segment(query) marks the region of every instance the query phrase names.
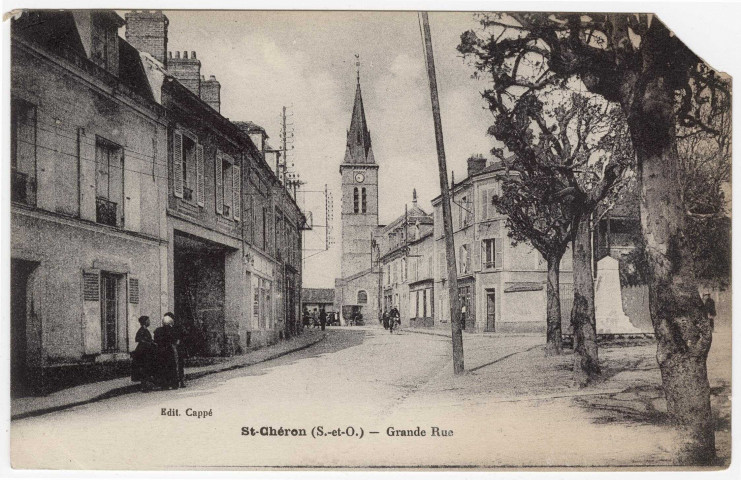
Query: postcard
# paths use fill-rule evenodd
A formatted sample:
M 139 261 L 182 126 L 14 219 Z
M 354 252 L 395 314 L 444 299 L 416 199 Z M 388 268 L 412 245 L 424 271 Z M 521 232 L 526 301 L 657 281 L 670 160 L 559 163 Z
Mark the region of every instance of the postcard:
M 341 470 L 723 470 L 731 464 L 731 76 L 710 63 L 656 14 L 546 11 L 44 10 L 10 11 L 9 165 L 10 177 L 10 462 L 13 469 L 100 470 L 336 469 Z

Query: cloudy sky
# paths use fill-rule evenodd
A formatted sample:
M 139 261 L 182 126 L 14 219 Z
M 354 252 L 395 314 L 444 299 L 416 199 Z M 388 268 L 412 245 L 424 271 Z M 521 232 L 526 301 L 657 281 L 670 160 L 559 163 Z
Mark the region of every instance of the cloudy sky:
M 335 198 L 334 238 L 340 240 L 340 186 L 339 165 L 343 159 L 355 88 L 355 54 L 360 55 L 362 91 L 375 157 L 380 167 L 380 221 L 384 225 L 403 213 L 405 202 L 411 202 L 412 189 L 416 187 L 422 207 L 430 212 L 430 200 L 439 194 L 436 149 L 418 16 L 412 12 L 198 12 L 168 11 L 170 51 L 196 50 L 205 76 L 215 75 L 221 83 L 222 114 L 233 120 L 251 120 L 265 127 L 273 147 L 279 144 L 281 106 L 288 105 L 295 134 L 293 159 L 307 191 L 323 191 L 325 182 Z M 477 26 L 471 13 L 430 13 L 430 19 L 437 72 L 448 166 L 462 179 L 465 175 L 465 161 L 471 153 L 488 154 L 493 141 L 485 135 L 491 118 L 480 96 L 485 84 L 471 78 L 472 70 L 455 51 L 461 32 Z M 308 287 L 332 287 L 339 272 L 339 242 L 324 253 L 313 250 L 324 248 L 324 229 L 317 228 L 305 234 L 306 258 L 304 284 Z M 324 195 L 308 192 L 299 199 L 304 208 L 314 212 L 314 223 L 324 225 Z

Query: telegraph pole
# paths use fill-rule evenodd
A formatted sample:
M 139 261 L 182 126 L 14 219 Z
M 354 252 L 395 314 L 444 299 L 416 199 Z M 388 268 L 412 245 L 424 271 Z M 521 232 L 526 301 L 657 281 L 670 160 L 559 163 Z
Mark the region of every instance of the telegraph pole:
M 282 133 L 283 131 L 282 140 L 283 162 L 282 169 L 279 165 L 278 168 L 280 168 L 279 179 L 283 178 L 282 181 L 285 185 L 285 173 L 287 161 L 287 138 L 286 111 L 286 106 L 282 106 Z
M 452 347 L 454 374 L 462 374 L 464 370 L 463 343 L 460 319 L 460 302 L 457 283 L 457 272 L 450 200 L 450 193 L 448 185 L 446 160 L 445 155 L 438 94 L 429 22 L 427 12 L 421 12 L 423 27 L 423 40 L 425 48 L 425 56 L 430 88 L 432 109 L 437 151 L 442 202 L 444 235 L 446 247 L 447 273 L 451 319 Z

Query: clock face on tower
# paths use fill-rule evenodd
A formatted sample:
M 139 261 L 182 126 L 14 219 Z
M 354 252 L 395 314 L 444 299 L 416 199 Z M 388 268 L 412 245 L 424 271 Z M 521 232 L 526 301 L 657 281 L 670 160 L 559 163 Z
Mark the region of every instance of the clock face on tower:
M 363 173 L 357 172 L 359 173 L 356 173 L 354 178 L 357 183 L 361 183 L 364 181 L 365 177 Z

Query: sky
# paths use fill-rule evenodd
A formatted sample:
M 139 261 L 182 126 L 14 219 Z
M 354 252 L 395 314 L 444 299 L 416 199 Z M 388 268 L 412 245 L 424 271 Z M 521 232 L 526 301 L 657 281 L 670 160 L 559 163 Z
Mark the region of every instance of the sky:
M 375 157 L 379 167 L 379 196 L 380 224 L 386 224 L 404 213 L 404 205 L 411 202 L 413 188 L 417 189 L 420 206 L 431 213 L 430 201 L 440 192 L 429 88 L 426 75 L 419 20 L 415 12 L 355 12 L 165 11 L 169 19 L 169 51 L 196 51 L 203 76 L 215 75 L 221 84 L 221 113 L 232 120 L 251 120 L 266 128 L 272 147 L 280 145 L 280 113 L 287 105 L 294 134 L 293 149 L 289 157 L 305 184 L 298 200 L 304 210 L 313 212 L 315 228 L 305 234 L 304 287 L 332 287 L 339 272 L 340 248 L 340 184 L 339 165 L 343 161 L 356 84 L 355 54 L 359 54 L 361 89 Z M 458 179 L 465 177 L 466 159 L 477 152 L 488 156 L 494 141 L 485 133 L 492 120 L 480 93 L 486 86 L 483 80 L 472 79 L 473 68 L 464 61 L 456 50 L 461 32 L 479 26 L 471 13 L 430 13 L 430 18 L 448 167 Z M 334 198 L 334 245 L 325 252 L 324 191 L 325 183 Z

